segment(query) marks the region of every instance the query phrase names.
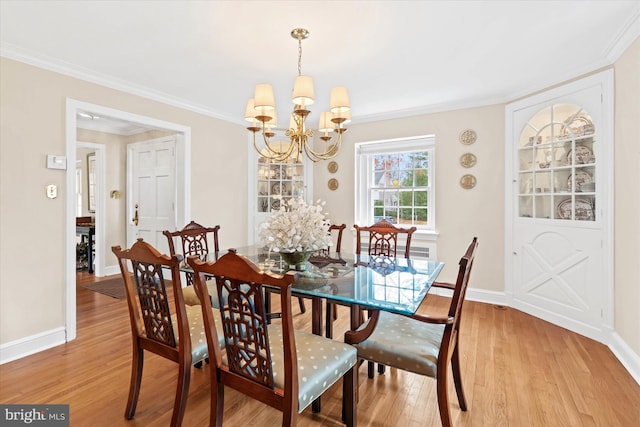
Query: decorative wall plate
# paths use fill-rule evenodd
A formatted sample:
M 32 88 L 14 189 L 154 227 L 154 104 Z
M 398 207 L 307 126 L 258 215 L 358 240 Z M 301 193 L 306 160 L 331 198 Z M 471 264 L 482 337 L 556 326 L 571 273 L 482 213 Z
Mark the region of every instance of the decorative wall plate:
M 460 164 L 465 168 L 469 168 L 473 167 L 476 163 L 477 162 L 477 158 L 474 154 L 470 153 L 464 153 L 460 158 Z
M 337 172 L 338 168 L 338 166 L 337 162 L 333 161 L 332 161 L 328 163 L 327 168 L 330 173 L 334 173 Z
M 339 184 L 337 179 L 333 178 L 328 181 L 328 188 L 333 191 L 334 191 L 338 188 Z
M 469 174 L 465 174 L 460 180 L 460 184 L 462 188 L 466 189 L 470 189 L 474 188 L 477 182 L 477 181 L 474 175 Z
M 470 145 L 476 142 L 477 136 L 476 132 L 474 130 L 468 129 L 462 132 L 459 137 L 460 142 L 465 145 Z

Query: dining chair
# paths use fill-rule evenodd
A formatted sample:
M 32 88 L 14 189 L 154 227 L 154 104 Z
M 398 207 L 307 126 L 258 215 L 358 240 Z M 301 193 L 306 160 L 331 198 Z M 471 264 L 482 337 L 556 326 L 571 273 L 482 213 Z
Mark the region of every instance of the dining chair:
M 130 249 L 122 250 L 119 245 L 111 248 L 117 258 L 125 285 L 132 335 L 133 353 L 129 393 L 125 415 L 126 419 L 132 419 L 135 413 L 141 386 L 145 350 L 170 360 L 178 364 L 178 380 L 171 422 L 171 426 L 180 426 L 183 418 L 189 386 L 192 364 L 204 361 L 208 356 L 208 351 L 201 311 L 198 306 L 188 306 L 184 304 L 183 290 L 180 279 L 179 260 L 177 256 L 162 255 L 152 246 L 139 238 Z M 170 273 L 170 282 L 165 277 L 165 273 Z
M 197 256 L 203 258 L 212 253 L 215 258 L 217 258 L 219 251 L 218 233 L 220 229 L 219 225 L 212 227 L 205 227 L 194 221 L 190 221 L 183 229 L 172 232 L 168 230 L 162 231 L 168 240 L 170 255 L 178 254 L 182 256 L 184 261 L 189 256 Z M 193 286 L 193 274 L 189 272 L 185 272 L 185 288 L 183 292 L 186 305 L 198 305 L 200 301 Z M 176 251 L 175 239 L 180 239 L 182 253 L 181 254 Z M 210 251 L 210 242 L 213 242 L 213 251 Z M 216 295 L 213 291 L 214 287 L 212 287 L 211 295 Z M 214 297 L 212 304 L 217 304 Z
M 436 379 L 437 394 L 440 416 L 443 427 L 452 426 L 448 398 L 448 370 L 451 365 L 456 392 L 461 410 L 466 412 L 467 408 L 463 388 L 460 365 L 459 332 L 463 304 L 478 244 L 475 236 L 460 260 L 456 284 L 434 282 L 432 286 L 448 289 L 453 291 L 447 316 L 434 316 L 419 314 L 408 316 L 382 311 L 374 311 L 369 319 L 358 330 L 345 332 L 345 342 L 354 345 L 358 350 L 358 358 L 375 362 Z
M 294 272 L 278 275 L 262 271 L 252 261 L 231 249 L 216 262 L 204 262 L 195 257 L 189 257 L 188 262 L 196 274 L 195 285 L 204 299 L 209 290 L 205 284 L 207 275 L 215 277 L 220 307 L 216 309 L 201 303 L 202 313 L 211 360 L 211 389 L 210 426 L 221 426 L 223 421 L 225 387 L 230 387 L 283 412 L 282 426 L 295 426 L 298 414 L 335 383 L 343 379 L 343 415 L 347 426 L 355 426 L 357 421 L 356 401 L 357 381 L 357 353 L 355 347 L 303 331 L 294 330 L 291 308 L 291 286 L 297 277 Z M 281 322 L 268 322 L 263 289 L 266 285 L 279 291 L 282 313 Z M 220 346 L 216 331 L 224 331 L 224 351 Z M 211 314 L 219 310 L 220 320 L 215 319 Z
M 360 255 L 363 248 L 363 244 L 362 233 L 368 233 L 368 243 L 367 250 L 369 255 L 376 256 L 397 257 L 398 239 L 399 235 L 405 235 L 406 239 L 404 254 L 405 259 L 410 257 L 410 250 L 412 235 L 417 229 L 415 226 L 408 228 L 397 227 L 385 220 L 381 220 L 370 226 L 362 226 L 354 225 L 356 232 L 356 246 L 355 251 L 356 255 Z
M 364 242 L 367 241 L 367 252 L 369 256 L 374 257 L 373 262 L 377 262 L 381 260 L 383 262 L 393 262 L 393 258 L 397 257 L 398 241 L 399 235 L 405 235 L 405 243 L 404 258 L 410 258 L 411 242 L 413 233 L 418 229 L 415 226 L 408 228 L 397 227 L 387 220 L 381 220 L 370 226 L 362 226 L 354 225 L 356 232 L 356 246 L 355 250 L 356 256 L 359 262 L 359 256 L 362 252 Z M 374 367 L 373 363 L 369 361 L 368 366 L 369 377 L 373 376 Z M 378 372 L 382 375 L 385 371 L 385 366 L 379 363 Z M 363 239 L 363 234 L 368 235 L 368 239 Z M 362 311 L 360 317 L 364 321 Z

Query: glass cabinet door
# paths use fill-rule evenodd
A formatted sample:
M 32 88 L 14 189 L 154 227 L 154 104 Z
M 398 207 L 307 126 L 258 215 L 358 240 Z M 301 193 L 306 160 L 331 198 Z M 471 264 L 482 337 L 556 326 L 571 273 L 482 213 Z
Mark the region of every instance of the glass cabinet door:
M 541 110 L 528 121 L 521 133 L 518 143 L 518 216 L 555 220 L 596 221 L 596 184 L 597 134 L 592 120 L 588 112 L 573 104 L 555 104 Z
M 304 196 L 304 163 L 296 161 L 296 158 L 290 158 L 282 162 L 276 162 L 270 161 L 264 157 L 259 156 L 257 166 L 257 201 L 256 206 L 257 212 L 269 212 L 280 207 L 281 200 L 275 196 L 281 196 L 283 201 L 296 197 Z

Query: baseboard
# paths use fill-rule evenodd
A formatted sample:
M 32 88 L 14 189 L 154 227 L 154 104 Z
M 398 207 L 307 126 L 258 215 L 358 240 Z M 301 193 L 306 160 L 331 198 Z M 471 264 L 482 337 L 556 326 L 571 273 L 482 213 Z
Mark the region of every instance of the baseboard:
M 20 339 L 0 345 L 0 365 L 22 358 L 26 356 L 66 343 L 66 334 L 64 326 Z
M 609 343 L 609 347 L 616 357 L 635 380 L 640 386 L 640 355 L 636 354 L 626 342 L 621 338 L 617 332 L 612 331 L 611 336 L 611 342 Z
M 104 275 L 107 276 L 118 274 L 121 274 L 120 269 L 118 265 L 111 265 L 113 266 L 108 266 L 104 268 Z
M 492 291 L 468 287 L 466 295 L 466 300 L 497 305 L 508 305 L 506 295 L 504 292 Z M 443 288 L 434 287 L 429 290 L 429 294 L 432 294 L 447 297 L 452 297 L 453 291 Z

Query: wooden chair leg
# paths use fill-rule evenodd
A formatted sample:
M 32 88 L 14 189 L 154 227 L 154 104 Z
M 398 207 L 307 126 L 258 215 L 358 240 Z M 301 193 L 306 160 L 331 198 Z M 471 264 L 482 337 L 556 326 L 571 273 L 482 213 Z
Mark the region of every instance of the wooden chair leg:
M 175 401 L 174 402 L 174 407 L 170 427 L 180 427 L 184 416 L 190 381 L 191 365 L 190 356 L 188 361 L 182 361 L 178 363 L 179 367 L 178 378 Z
M 437 393 L 438 403 L 442 427 L 450 427 L 452 426 L 449 406 L 447 388 L 448 390 L 447 379 L 448 374 L 446 362 L 438 365 L 436 378 L 437 386 Z
M 301 313 L 305 313 L 306 312 L 306 308 L 304 303 L 304 299 L 302 297 L 298 297 L 298 300 Z
M 132 359 L 132 367 L 130 383 L 130 387 L 126 410 L 125 411 L 125 418 L 130 420 L 134 417 L 140 390 L 143 369 L 144 361 L 144 351 L 140 348 L 134 348 Z
M 370 361 L 368 363 L 367 361 L 368 371 L 368 378 L 372 379 L 376 376 L 374 375 L 375 371 L 375 363 Z
M 216 379 L 212 376 L 211 381 L 211 391 L 210 414 L 210 427 L 222 427 L 223 420 L 224 404 L 224 385 L 221 383 L 216 383 Z M 211 369 L 215 369 L 215 367 L 211 367 Z
M 379 362 L 378 367 L 378 373 L 379 375 L 383 375 L 385 373 L 386 367 L 384 364 L 380 364 Z
M 343 394 L 342 417 L 343 420 L 348 427 L 355 427 L 357 424 L 357 404 L 358 370 L 359 363 L 357 364 L 347 372 L 343 378 Z
M 452 355 L 452 367 L 454 383 L 460 407 L 462 411 L 467 411 L 467 406 L 462 383 L 459 356 L 458 347 L 457 344 Z

